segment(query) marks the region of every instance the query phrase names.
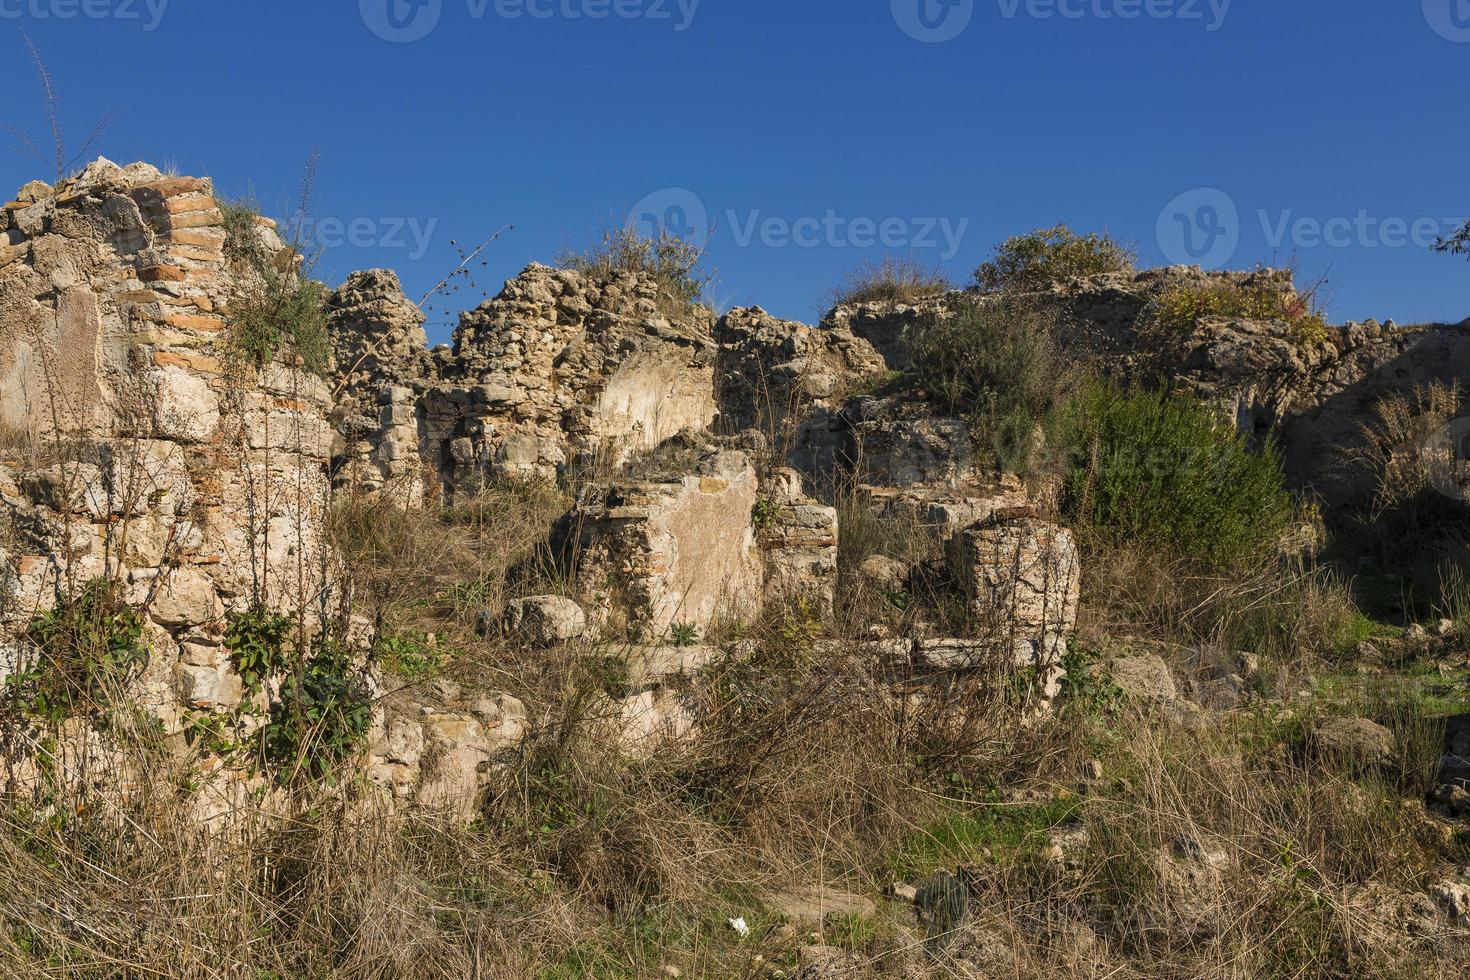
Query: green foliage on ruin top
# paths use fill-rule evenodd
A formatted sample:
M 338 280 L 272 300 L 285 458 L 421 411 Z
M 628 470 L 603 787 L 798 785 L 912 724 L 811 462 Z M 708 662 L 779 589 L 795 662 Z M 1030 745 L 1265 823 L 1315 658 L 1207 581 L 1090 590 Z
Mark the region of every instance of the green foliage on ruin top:
M 988 291 L 1031 292 L 1045 290 L 1055 283 L 1072 278 L 1132 270 L 1135 257 L 1133 250 L 1104 234 L 1078 234 L 1064 224 L 1009 238 L 997 247 L 994 257 L 976 269 L 975 280 L 979 286 Z
M 1292 327 L 1292 339 L 1303 346 L 1323 344 L 1328 338 L 1328 325 L 1321 312 L 1314 309 L 1310 296 L 1301 296 L 1291 289 L 1269 284 L 1245 285 L 1226 280 L 1218 280 L 1206 285 L 1178 285 L 1165 290 L 1151 300 L 1142 317 L 1141 328 L 1176 335 L 1190 330 L 1205 316 L 1281 321 Z
M 992 451 L 1004 470 L 1025 470 L 1036 447 L 1036 428 L 1065 398 L 1069 373 L 1058 350 L 1055 316 L 1024 299 L 1009 299 L 962 303 L 948 316 L 932 316 L 917 325 L 910 336 L 911 380 L 949 413 L 968 419 L 983 449 Z
M 226 241 L 224 251 L 227 265 L 236 278 L 237 293 L 231 299 L 228 319 L 227 342 L 231 351 L 257 369 L 279 358 L 298 359 L 301 366 L 315 374 L 324 375 L 329 368 L 330 354 L 326 307 L 328 292 L 324 285 L 304 274 L 302 267 L 303 257 L 292 246 L 278 252 L 270 246 L 260 223 L 260 211 L 252 202 L 221 202 Z

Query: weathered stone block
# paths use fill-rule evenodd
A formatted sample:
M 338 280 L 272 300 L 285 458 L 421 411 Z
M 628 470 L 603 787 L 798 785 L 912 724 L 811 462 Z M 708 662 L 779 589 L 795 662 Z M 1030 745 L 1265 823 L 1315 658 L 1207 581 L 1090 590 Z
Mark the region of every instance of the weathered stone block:
M 744 453 L 726 451 L 706 458 L 695 472 L 677 482 L 615 484 L 585 491 L 577 507 L 559 522 L 555 537 L 559 554 L 586 605 L 600 622 L 627 627 L 648 638 L 663 638 L 677 622 L 704 628 L 722 614 L 744 619 L 759 610 L 764 573 L 751 518 L 759 494 L 755 470 Z
M 1080 559 L 1071 531 L 1039 520 L 1021 518 L 980 524 L 955 534 L 948 547 L 949 568 L 974 612 L 982 623 L 1020 635 L 1037 635 L 1049 632 L 1067 633 L 1075 627 L 1080 589 Z
M 220 420 L 219 399 L 208 383 L 201 377 L 179 366 L 163 366 L 151 375 L 153 391 L 153 425 L 155 433 L 161 438 L 187 442 L 206 442 L 214 435 Z

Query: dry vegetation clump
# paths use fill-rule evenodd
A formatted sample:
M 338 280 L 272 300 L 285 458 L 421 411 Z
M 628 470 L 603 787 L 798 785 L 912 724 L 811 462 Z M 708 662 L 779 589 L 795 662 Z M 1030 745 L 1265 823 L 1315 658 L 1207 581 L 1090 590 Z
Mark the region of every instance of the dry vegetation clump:
M 878 303 L 891 305 L 908 304 L 947 293 L 954 287 L 941 268 L 926 266 L 913 257 L 903 258 L 887 256 L 880 260 L 865 262 L 845 275 L 841 284 L 833 289 L 824 300 L 820 313 L 824 314 L 838 306 L 868 303 Z
M 1245 713 L 1207 729 L 1186 729 L 1164 717 L 1128 714 L 1095 732 L 1107 775 L 1089 788 L 1062 826 L 1041 838 L 1021 860 L 990 860 L 968 870 L 970 886 L 992 917 L 982 927 L 1010 937 L 1017 975 L 1263 977 L 1454 976 L 1466 960 L 1465 938 L 1440 922 L 1425 890 L 1466 854 L 1464 839 L 1376 774 L 1365 775 L 1298 753 L 1304 718 L 1287 713 Z
M 667 315 L 680 315 L 691 306 L 705 302 L 707 293 L 716 275 L 706 266 L 704 248 L 667 230 L 661 230 L 657 236 L 646 236 L 629 226 L 602 230 L 597 241 L 582 251 L 566 249 L 557 256 L 557 264 L 600 280 L 607 280 L 623 274 L 645 274 L 653 276 L 660 285 L 658 301 Z
M 1444 609 L 1454 602 L 1454 590 L 1439 587 L 1446 575 L 1462 577 L 1467 567 L 1466 550 L 1470 545 L 1470 516 L 1465 507 L 1463 449 L 1455 443 L 1464 437 L 1454 422 L 1461 415 L 1465 397 L 1457 384 L 1432 383 L 1405 394 L 1391 394 L 1373 403 L 1370 416 L 1361 425 L 1357 445 L 1344 453 L 1341 464 L 1356 482 L 1368 488 L 1366 499 L 1359 501 L 1356 526 L 1348 528 L 1344 538 L 1384 568 L 1403 572 L 1398 588 L 1403 605 L 1412 610 Z

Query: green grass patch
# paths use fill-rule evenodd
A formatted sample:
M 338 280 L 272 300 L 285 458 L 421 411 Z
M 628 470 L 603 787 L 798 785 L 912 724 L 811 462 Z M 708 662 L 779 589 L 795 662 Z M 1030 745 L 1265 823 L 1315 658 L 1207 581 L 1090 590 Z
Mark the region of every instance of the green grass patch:
M 1048 844 L 1047 831 L 1071 820 L 1081 808 L 1081 800 L 1073 794 L 1038 803 L 1012 804 L 1002 802 L 997 795 L 988 802 L 953 804 L 951 810 L 933 824 L 909 835 L 889 859 L 889 866 L 895 875 L 906 880 L 916 880 L 931 874 L 939 867 L 954 868 L 983 861 L 1002 863 L 1038 852 Z

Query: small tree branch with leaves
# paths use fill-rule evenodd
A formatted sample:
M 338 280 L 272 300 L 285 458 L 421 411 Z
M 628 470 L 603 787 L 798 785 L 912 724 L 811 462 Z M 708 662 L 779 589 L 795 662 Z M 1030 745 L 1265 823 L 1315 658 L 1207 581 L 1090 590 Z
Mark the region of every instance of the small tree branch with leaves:
M 1470 255 L 1470 221 L 1452 236 L 1442 239 L 1433 246 L 1434 251 L 1460 255 Z

